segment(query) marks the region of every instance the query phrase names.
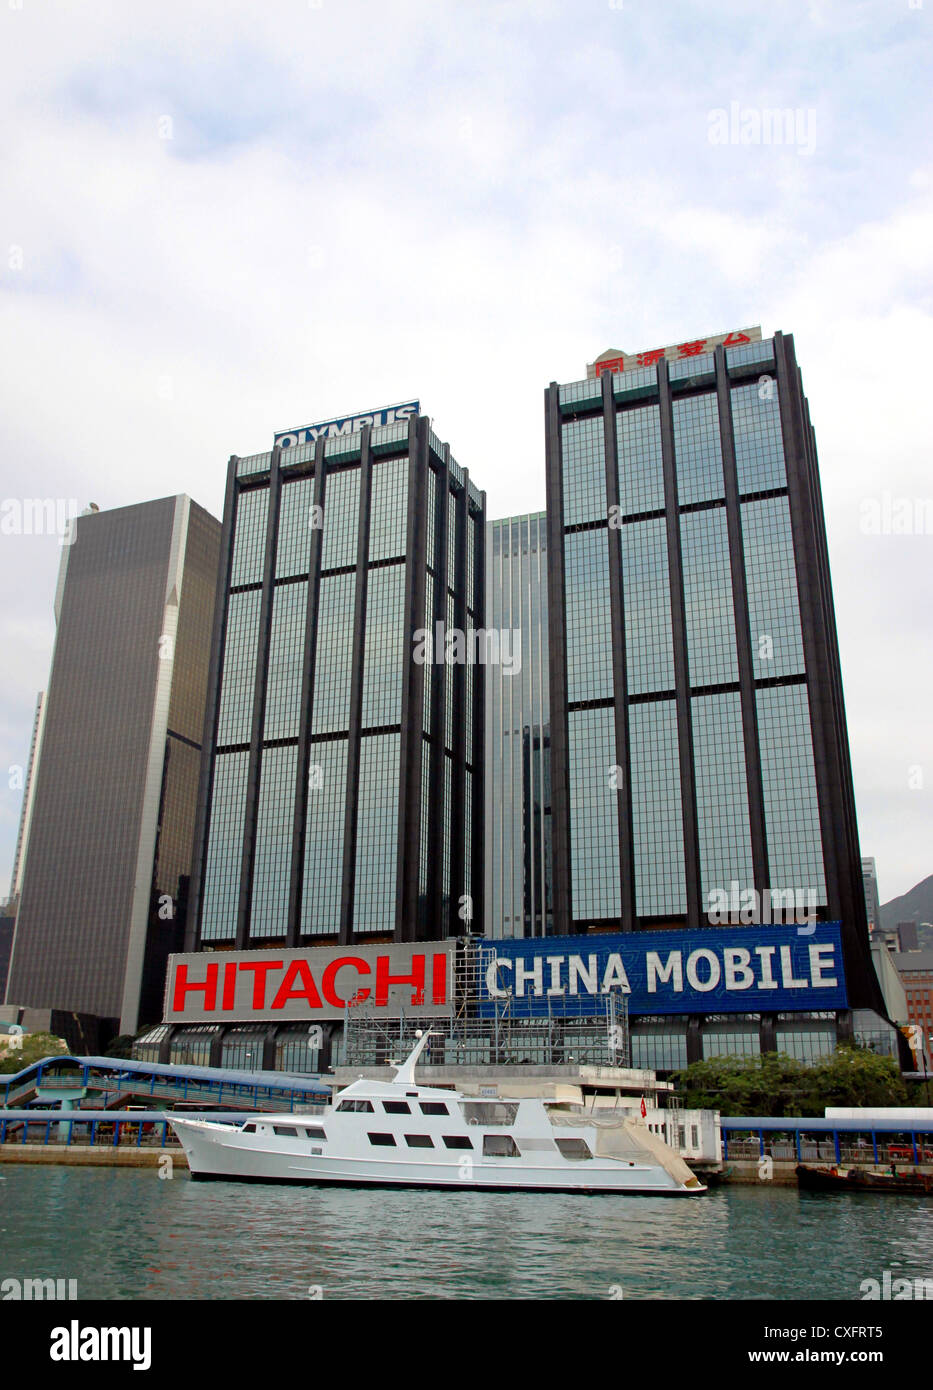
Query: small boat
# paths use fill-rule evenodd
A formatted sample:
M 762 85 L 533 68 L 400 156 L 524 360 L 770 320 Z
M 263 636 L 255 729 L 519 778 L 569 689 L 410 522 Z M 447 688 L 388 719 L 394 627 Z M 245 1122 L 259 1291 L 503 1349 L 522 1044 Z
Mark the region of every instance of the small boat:
M 828 1165 L 801 1165 L 795 1169 L 799 1188 L 818 1191 L 866 1191 L 916 1195 L 933 1195 L 933 1174 L 925 1174 L 914 1171 L 899 1171 L 895 1168 L 886 1170 Z
M 426 1032 L 390 1081 L 358 1080 L 339 1092 L 321 1114 L 263 1113 L 237 1124 L 167 1115 L 186 1153 L 192 1178 L 286 1183 L 691 1196 L 707 1191 L 681 1158 L 642 1123 L 622 1113 L 569 1106 L 537 1099 L 476 1099 L 452 1090 L 417 1085 L 414 1067 L 430 1035 Z

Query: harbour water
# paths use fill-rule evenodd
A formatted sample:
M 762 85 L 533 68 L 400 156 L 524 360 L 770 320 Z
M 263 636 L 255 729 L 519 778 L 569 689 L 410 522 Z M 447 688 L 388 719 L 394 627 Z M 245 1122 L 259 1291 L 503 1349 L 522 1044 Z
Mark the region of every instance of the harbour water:
M 155 1170 L 88 1169 L 5 1164 L 0 1175 L 0 1279 L 75 1278 L 80 1299 L 610 1299 L 861 1299 L 860 1283 L 869 1279 L 933 1279 L 933 1206 L 928 1199 L 852 1194 L 800 1194 L 795 1188 L 727 1187 L 696 1199 L 299 1188 L 192 1182 L 184 1170 L 161 1180 Z

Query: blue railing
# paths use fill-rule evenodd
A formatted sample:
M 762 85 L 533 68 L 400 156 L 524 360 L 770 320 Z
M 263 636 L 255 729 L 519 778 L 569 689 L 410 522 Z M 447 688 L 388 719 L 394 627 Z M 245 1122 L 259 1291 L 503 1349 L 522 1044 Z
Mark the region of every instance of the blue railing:
M 832 1158 L 838 1163 L 843 1160 L 843 1148 L 848 1161 L 880 1162 L 909 1161 L 914 1164 L 933 1163 L 933 1129 L 929 1124 L 913 1125 L 903 1120 L 836 1120 L 821 1118 L 730 1117 L 721 1119 L 722 1153 L 724 1162 L 730 1157 L 730 1139 L 733 1158 L 748 1157 L 747 1149 L 757 1145 L 758 1157 L 786 1158 L 784 1151 L 792 1142 L 794 1157 L 799 1164 L 805 1157 Z M 804 1147 L 817 1149 L 815 1154 L 804 1154 Z M 821 1152 L 832 1145 L 832 1154 Z M 871 1160 L 866 1153 L 870 1141 Z

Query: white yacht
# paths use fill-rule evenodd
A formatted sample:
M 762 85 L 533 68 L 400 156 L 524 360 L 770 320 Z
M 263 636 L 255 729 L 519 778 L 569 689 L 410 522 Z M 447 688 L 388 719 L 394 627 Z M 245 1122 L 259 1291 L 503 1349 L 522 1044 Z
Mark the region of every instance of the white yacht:
M 259 1114 L 240 1124 L 167 1116 L 185 1149 L 192 1178 L 311 1184 L 401 1186 L 694 1196 L 707 1191 L 680 1157 L 641 1122 L 605 1109 L 595 1111 L 536 1099 L 475 1099 L 453 1090 L 420 1086 L 415 1082 L 415 1066 L 430 1034 L 425 1033 L 391 1081 L 356 1081 L 339 1092 L 320 1115 Z

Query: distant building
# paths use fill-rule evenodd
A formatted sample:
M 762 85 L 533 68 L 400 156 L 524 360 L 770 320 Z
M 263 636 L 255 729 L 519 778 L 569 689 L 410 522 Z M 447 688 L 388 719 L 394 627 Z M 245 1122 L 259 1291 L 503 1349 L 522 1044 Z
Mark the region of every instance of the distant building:
M 62 1011 L 100 1020 L 101 1035 L 135 1031 L 140 1022 L 160 1019 L 166 958 L 181 943 L 191 854 L 221 524 L 187 497 L 178 496 L 78 517 L 74 540 L 64 548 L 55 606 L 57 628 L 50 678 L 42 712 L 41 748 L 22 824 L 16 878 L 20 893 L 5 1000 L 16 1009 Z
M 918 924 L 913 921 L 906 921 L 897 923 L 897 938 L 899 951 L 904 952 L 919 951 Z
M 862 856 L 861 861 L 861 869 L 869 934 L 879 933 L 883 926 L 875 858 Z
M 912 951 L 906 952 L 896 952 L 892 958 L 903 984 L 906 996 L 908 1023 L 921 1027 L 928 1059 L 930 1055 L 930 1041 L 933 1036 L 933 951 Z
M 546 514 L 540 513 L 490 521 L 487 528 L 487 624 L 496 631 L 512 633 L 515 661 L 486 667 L 486 767 L 485 932 L 492 937 L 548 936 L 553 930 L 551 863 L 549 678 L 548 672 Z

